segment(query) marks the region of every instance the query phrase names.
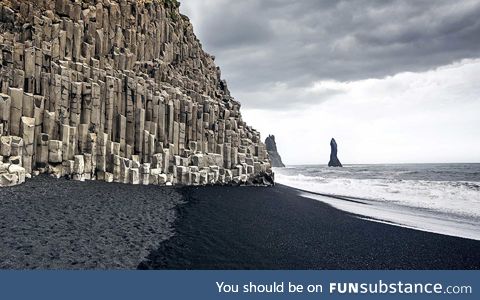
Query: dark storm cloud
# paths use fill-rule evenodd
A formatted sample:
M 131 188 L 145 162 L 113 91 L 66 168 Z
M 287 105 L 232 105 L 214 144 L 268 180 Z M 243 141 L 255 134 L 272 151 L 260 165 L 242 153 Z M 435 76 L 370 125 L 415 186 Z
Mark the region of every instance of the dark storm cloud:
M 424 71 L 465 58 L 478 57 L 480 52 L 480 1 L 453 1 L 449 0 L 413 1 L 379 1 L 277 0 L 182 0 L 184 11 L 192 17 L 195 30 L 207 51 L 214 55 L 233 91 L 243 94 L 253 90 L 269 89 L 280 83 L 293 88 L 306 87 L 319 80 L 351 81 L 375 77 L 379 78 L 405 71 Z M 249 99 L 243 99 L 252 107 L 256 106 L 255 102 L 250 103 Z

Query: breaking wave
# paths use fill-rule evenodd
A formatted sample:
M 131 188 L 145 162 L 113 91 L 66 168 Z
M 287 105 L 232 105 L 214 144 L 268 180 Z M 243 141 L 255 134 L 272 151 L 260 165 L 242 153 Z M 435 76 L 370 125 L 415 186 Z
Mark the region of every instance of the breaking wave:
M 470 170 L 467 175 L 461 174 L 452 167 L 448 170 L 453 176 L 446 176 L 447 168 L 443 164 L 441 169 L 434 165 L 428 168 L 415 166 L 370 166 L 363 165 L 340 169 L 333 169 L 320 166 L 311 166 L 291 167 L 284 169 L 275 169 L 276 182 L 307 192 L 304 195 L 327 203 L 338 208 L 376 220 L 391 222 L 409 227 L 435 232 L 471 238 L 480 239 L 480 183 L 477 179 L 478 173 Z M 449 178 L 472 179 L 476 181 L 444 180 Z M 359 200 L 347 203 L 337 197 Z M 369 204 L 362 206 L 357 203 Z M 469 231 L 478 231 L 476 234 Z

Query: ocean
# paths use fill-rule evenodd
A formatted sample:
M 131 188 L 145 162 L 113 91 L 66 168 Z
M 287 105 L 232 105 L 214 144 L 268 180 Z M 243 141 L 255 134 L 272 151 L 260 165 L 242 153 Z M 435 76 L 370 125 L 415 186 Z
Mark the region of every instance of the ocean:
M 285 168 L 275 168 L 275 178 L 277 183 L 300 189 L 304 196 L 318 200 L 368 220 L 443 234 L 473 239 L 480 240 L 480 164 L 393 164 L 391 165 L 347 165 L 342 168 L 330 168 L 325 165 L 315 165 L 289 166 Z

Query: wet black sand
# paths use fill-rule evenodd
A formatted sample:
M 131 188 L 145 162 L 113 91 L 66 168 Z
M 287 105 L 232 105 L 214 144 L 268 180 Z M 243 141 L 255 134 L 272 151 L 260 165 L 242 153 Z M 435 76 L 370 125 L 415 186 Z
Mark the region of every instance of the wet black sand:
M 175 215 L 175 206 L 181 202 L 181 196 L 172 188 L 161 188 L 150 186 L 134 186 L 96 182 L 79 182 L 62 179 L 58 180 L 43 176 L 38 176 L 22 185 L 9 188 L 0 188 L 0 269 L 135 269 L 150 251 L 158 247 L 160 243 L 173 235 L 172 225 Z
M 317 201 L 300 197 L 295 190 L 281 185 L 270 188 L 252 187 L 211 187 L 201 188 L 189 187 L 182 190 L 187 203 L 179 208 L 179 217 L 176 222 L 174 237 L 166 241 L 143 262 L 139 265 L 139 269 L 480 269 L 480 241 L 451 237 L 362 220 Z

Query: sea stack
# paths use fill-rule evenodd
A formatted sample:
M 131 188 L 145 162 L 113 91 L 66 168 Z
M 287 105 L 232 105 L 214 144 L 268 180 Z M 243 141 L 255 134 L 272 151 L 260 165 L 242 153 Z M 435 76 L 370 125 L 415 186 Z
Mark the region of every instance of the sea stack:
M 337 144 L 334 138 L 332 138 L 330 143 L 331 149 L 330 160 L 328 164 L 329 167 L 343 167 L 337 156 L 337 153 L 338 149 Z
M 277 150 L 277 147 L 274 135 L 270 135 L 266 138 L 265 143 L 266 147 L 270 160 L 272 164 L 272 167 L 281 167 L 279 168 L 285 167 L 279 154 Z
M 130 184 L 179 185 L 233 184 L 261 182 L 271 179 L 271 166 L 265 146 L 258 132 L 244 122 L 240 110 L 241 105 L 231 95 L 212 56 L 204 52 L 188 18 L 180 14 L 178 0 L 85 0 L 0 0 L 0 186 L 9 186 L 22 183 L 27 178 L 42 173 L 58 177 L 64 176 L 78 180 L 97 180 Z

